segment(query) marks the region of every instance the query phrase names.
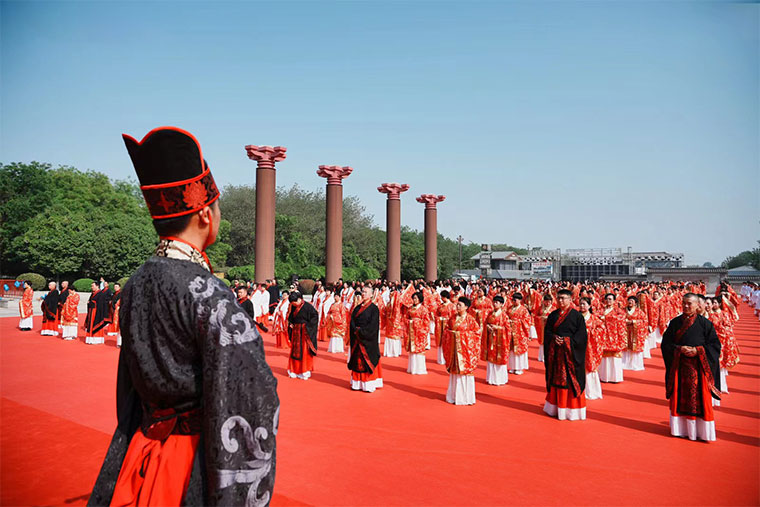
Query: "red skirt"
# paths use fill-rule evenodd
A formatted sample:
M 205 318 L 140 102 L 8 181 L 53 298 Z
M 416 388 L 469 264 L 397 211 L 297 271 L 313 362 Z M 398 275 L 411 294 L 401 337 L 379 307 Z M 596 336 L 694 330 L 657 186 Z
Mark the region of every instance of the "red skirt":
M 376 367 L 372 373 L 360 373 L 352 371 L 351 374 L 351 379 L 355 381 L 366 382 L 376 380 L 382 377 L 382 369 L 379 360 Z
M 189 483 L 194 459 L 200 435 L 171 435 L 163 442 L 149 439 L 138 429 L 131 441 L 122 465 L 111 502 L 111 506 L 130 506 L 134 505 L 153 506 L 181 505 Z
M 42 326 L 42 330 L 46 330 L 51 331 L 58 332 L 58 320 L 52 320 L 54 321 L 49 321 L 43 322 Z
M 669 401 L 669 405 L 671 416 L 675 416 L 684 418 L 690 420 L 702 419 L 707 422 L 714 421 L 714 413 L 712 403 L 712 397 L 706 378 L 703 376 L 701 383 L 702 386 L 701 393 L 702 398 L 701 403 L 703 412 L 703 416 L 699 417 L 692 415 L 678 413 L 677 409 L 678 399 L 678 376 L 677 373 L 674 377 L 674 387 L 673 394 Z
M 546 401 L 560 408 L 567 409 L 580 409 L 586 407 L 586 402 L 585 393 L 583 392 L 577 397 L 572 395 L 571 390 L 552 387 L 550 387 L 550 390 L 546 397 Z
M 302 342 L 301 360 L 296 360 L 289 356 L 288 367 L 288 371 L 297 374 L 302 374 L 313 370 L 313 357 L 309 351 L 307 339 L 303 339 Z
M 290 346 L 288 335 L 287 331 L 276 331 L 276 348 L 289 348 Z

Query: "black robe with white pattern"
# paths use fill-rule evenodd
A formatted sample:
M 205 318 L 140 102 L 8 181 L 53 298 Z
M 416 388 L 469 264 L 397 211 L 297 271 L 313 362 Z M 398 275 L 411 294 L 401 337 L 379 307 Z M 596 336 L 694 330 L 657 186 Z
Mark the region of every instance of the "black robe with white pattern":
M 189 486 L 183 503 L 187 505 L 267 505 L 271 498 L 275 474 L 275 438 L 279 415 L 279 402 L 276 390 L 277 382 L 265 360 L 262 339 L 247 313 L 241 308 L 232 292 L 218 278 L 198 264 L 185 260 L 154 256 L 138 269 L 123 288 L 120 315 L 121 331 L 123 343 L 119 359 L 117 387 L 117 408 L 118 424 L 89 502 L 92 506 L 109 504 L 131 438 L 139 427 L 144 407 L 171 408 L 182 411 L 198 408 L 202 411 L 201 438 L 195 458 Z

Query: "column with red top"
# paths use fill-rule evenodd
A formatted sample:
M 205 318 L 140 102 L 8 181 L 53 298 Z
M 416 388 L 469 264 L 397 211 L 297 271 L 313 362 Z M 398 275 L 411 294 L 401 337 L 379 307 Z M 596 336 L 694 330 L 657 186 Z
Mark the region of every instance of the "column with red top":
M 441 202 L 445 200 L 445 196 L 441 195 L 423 194 L 416 198 L 417 202 L 425 204 L 424 219 L 425 262 L 425 277 L 426 281 L 431 282 L 437 280 L 438 276 L 437 257 L 437 203 Z
M 337 282 L 342 276 L 342 233 L 343 191 L 342 180 L 350 175 L 353 169 L 347 166 L 336 166 L 320 165 L 316 174 L 327 179 L 326 192 L 326 229 L 325 252 L 325 281 L 329 284 Z
M 387 214 L 386 218 L 387 244 L 387 257 L 386 280 L 393 282 L 400 282 L 400 266 L 401 262 L 400 243 L 400 195 L 410 188 L 408 184 L 390 183 L 383 183 L 378 189 L 379 192 L 387 194 Z

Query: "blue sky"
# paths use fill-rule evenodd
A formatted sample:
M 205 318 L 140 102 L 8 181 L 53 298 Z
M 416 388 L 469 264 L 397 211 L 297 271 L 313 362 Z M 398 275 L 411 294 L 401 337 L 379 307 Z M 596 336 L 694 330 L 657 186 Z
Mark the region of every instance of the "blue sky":
M 448 199 L 439 205 L 439 231 L 473 241 L 564 248 L 613 247 L 684 252 L 688 263 L 715 262 L 756 245 L 760 235 L 760 138 L 759 87 L 760 7 L 753 3 L 697 2 L 76 2 L 0 2 L 1 85 L 0 158 L 2 162 L 35 160 L 98 170 L 120 180 L 135 174 L 119 135 L 124 131 L 138 138 L 157 125 L 177 125 L 196 134 L 219 184 L 253 184 L 256 164 L 245 157 L 245 144 L 284 145 L 289 157 L 278 165 L 278 185 L 322 188 L 325 181 L 314 174 L 319 164 L 351 165 L 355 171 L 345 182 L 345 194 L 358 196 L 384 228 L 385 197 L 375 190 L 381 182 L 396 181 L 412 185 L 402 200 L 402 224 L 423 229 L 423 206 L 413 199 L 422 193 L 446 194 Z

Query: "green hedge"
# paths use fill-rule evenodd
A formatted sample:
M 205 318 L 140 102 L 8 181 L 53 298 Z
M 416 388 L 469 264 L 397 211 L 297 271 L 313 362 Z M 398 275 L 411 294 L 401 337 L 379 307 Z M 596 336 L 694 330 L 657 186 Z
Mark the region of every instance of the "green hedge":
M 115 283 L 118 283 L 121 287 L 123 289 L 129 278 L 130 277 L 122 277 Z
M 40 291 L 47 290 L 47 283 L 45 277 L 39 274 L 35 273 L 24 273 L 15 278 L 18 280 L 28 281 L 31 285 L 34 291 Z
M 220 278 L 221 281 L 228 287 L 232 286 L 231 285 L 231 281 L 225 278 Z
M 74 289 L 78 292 L 92 292 L 91 284 L 95 281 L 89 278 L 83 278 L 77 280 L 73 282 Z

